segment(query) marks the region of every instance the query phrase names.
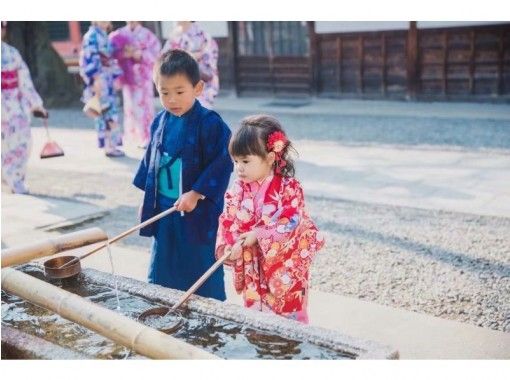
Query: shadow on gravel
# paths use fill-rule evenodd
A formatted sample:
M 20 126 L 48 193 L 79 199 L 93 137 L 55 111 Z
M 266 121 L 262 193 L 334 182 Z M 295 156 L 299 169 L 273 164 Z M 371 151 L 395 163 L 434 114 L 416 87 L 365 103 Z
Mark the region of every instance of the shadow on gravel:
M 330 221 L 322 221 L 319 226 L 324 230 L 332 232 L 339 235 L 343 235 L 355 238 L 361 240 L 367 240 L 398 248 L 419 255 L 433 258 L 438 261 L 440 261 L 462 270 L 480 274 L 486 272 L 496 273 L 499 277 L 510 277 L 510 266 L 502 263 L 495 262 L 482 258 L 472 258 L 463 253 L 444 249 L 438 246 L 425 244 L 410 240 L 390 234 L 384 234 L 368 230 L 358 226 L 337 223 Z

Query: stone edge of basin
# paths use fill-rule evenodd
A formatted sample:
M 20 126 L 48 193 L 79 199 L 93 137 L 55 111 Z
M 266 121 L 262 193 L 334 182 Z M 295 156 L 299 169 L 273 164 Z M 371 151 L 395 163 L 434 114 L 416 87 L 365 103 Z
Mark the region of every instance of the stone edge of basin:
M 42 338 L 26 333 L 2 323 L 1 328 L 1 340 L 2 360 L 17 359 L 41 359 L 46 360 L 53 359 L 66 360 L 89 359 L 93 358 L 70 349 L 65 348 L 45 340 Z
M 398 349 L 374 341 L 362 339 L 346 335 L 336 331 L 316 326 L 307 325 L 276 315 L 249 310 L 241 306 L 195 295 L 187 301 L 187 308 L 192 311 L 211 315 L 241 323 L 261 330 L 270 331 L 291 339 L 296 339 L 305 341 L 335 350 L 355 355 L 357 359 L 399 359 Z M 114 288 L 116 277 L 118 289 L 129 293 L 152 299 L 164 305 L 171 306 L 182 296 L 183 292 L 176 290 L 122 276 L 113 276 L 109 273 L 87 268 L 82 271 L 82 275 L 86 276 L 87 280 L 94 283 L 108 286 Z

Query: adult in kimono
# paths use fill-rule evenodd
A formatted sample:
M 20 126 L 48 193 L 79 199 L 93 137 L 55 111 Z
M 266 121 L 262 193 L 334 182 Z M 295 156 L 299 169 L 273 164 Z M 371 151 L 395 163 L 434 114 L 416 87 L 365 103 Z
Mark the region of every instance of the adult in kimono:
M 163 53 L 171 49 L 181 49 L 186 51 L 192 55 L 198 63 L 201 77 L 204 83 L 204 88 L 201 95 L 198 98 L 202 105 L 207 108 L 212 109 L 213 107 L 215 98 L 219 91 L 219 81 L 217 65 L 218 59 L 218 46 L 215 40 L 205 31 L 200 26 L 197 22 L 183 21 L 179 21 L 177 24 L 170 37 L 166 42 L 162 50 Z
M 219 114 L 202 106 L 197 99 L 203 87 L 196 61 L 183 50 L 169 50 L 155 65 L 155 81 L 164 110 L 157 114 L 151 126 L 151 140 L 133 181 L 134 185 L 145 192 L 141 209 L 141 220 L 144 221 L 174 206 L 179 210 L 140 230 L 141 236 L 154 236 L 148 278 L 149 282 L 180 290 L 188 290 L 215 261 L 214 251 L 219 216 L 223 208 L 223 198 L 232 170 L 232 164 L 227 148 L 231 132 Z M 223 269 L 219 268 L 198 290 L 196 294 L 225 301 Z
M 220 217 L 216 251 L 218 258 L 231 251 L 230 260 L 224 263 L 233 267 L 234 285 L 238 294 L 242 293 L 245 307 L 264 312 L 272 312 L 308 324 L 308 306 L 309 271 L 314 255 L 324 246 L 324 240 L 314 223 L 306 212 L 303 190 L 298 180 L 294 177 L 295 169 L 290 153 L 293 149 L 279 122 L 275 118 L 264 115 L 255 115 L 244 119 L 229 143 L 229 151 L 235 162 L 235 168 L 238 178 L 225 196 L 225 209 Z
M 107 21 L 93 21 L 89 29 L 83 37 L 82 46 L 79 59 L 79 64 L 80 74 L 85 84 L 82 100 L 86 105 L 93 97 L 97 97 L 101 110 L 94 118 L 94 122 L 97 133 L 99 148 L 104 148 L 106 156 L 111 157 L 120 157 L 126 155 L 118 147 L 122 145 L 122 135 L 119 123 L 119 115 L 116 100 L 114 83 L 116 79 L 122 72 L 113 56 L 113 49 L 108 37 L 108 32 L 111 28 L 111 22 Z
M 152 77 L 153 66 L 159 55 L 161 48 L 161 44 L 157 37 L 147 28 L 137 21 L 128 21 L 126 26 L 115 31 L 109 36 L 114 48 L 114 56 L 118 61 L 123 73 L 119 79 L 122 86 L 124 116 L 123 120 L 124 126 L 124 135 L 134 141 L 141 147 L 146 147 L 150 138 L 150 126 L 154 117 L 154 97 Z
M 2 166 L 2 181 L 6 183 L 12 192 L 24 194 L 29 193 L 25 183 L 26 166 L 30 154 L 31 144 L 30 116 L 32 112 L 37 111 L 47 115 L 47 111 L 44 109 L 42 100 L 36 91 L 32 82 L 28 68 L 17 49 L 9 45 L 3 41 L 6 34 L 7 23 L 2 21 L 1 28 L 1 127 L 2 148 L 1 152 Z

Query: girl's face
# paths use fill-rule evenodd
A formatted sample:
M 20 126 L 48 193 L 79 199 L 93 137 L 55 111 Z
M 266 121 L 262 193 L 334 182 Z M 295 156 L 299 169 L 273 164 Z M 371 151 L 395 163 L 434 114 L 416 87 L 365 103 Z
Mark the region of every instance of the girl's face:
M 273 152 L 270 152 L 265 158 L 255 155 L 239 156 L 233 157 L 235 170 L 237 175 L 240 180 L 247 183 L 255 181 L 261 181 L 267 177 L 272 173 L 272 168 L 275 158 Z
M 160 100 L 164 108 L 176 116 L 181 116 L 191 109 L 196 98 L 201 94 L 203 87 L 203 83 L 201 80 L 194 86 L 185 74 L 176 74 L 175 75 L 169 76 L 159 75 L 157 82 L 157 87 L 159 94 Z

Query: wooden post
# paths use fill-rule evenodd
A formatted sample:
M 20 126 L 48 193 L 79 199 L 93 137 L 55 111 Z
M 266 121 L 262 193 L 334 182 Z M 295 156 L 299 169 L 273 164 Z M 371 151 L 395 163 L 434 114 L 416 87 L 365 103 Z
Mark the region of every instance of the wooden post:
M 474 90 L 475 82 L 474 84 L 475 64 L 475 44 L 476 38 L 475 29 L 470 30 L 470 48 L 469 69 L 469 92 L 471 95 L 474 94 Z
M 504 56 L 505 50 L 504 37 L 504 33 L 505 31 L 502 27 L 500 30 L 499 40 L 498 53 L 498 61 L 497 84 L 497 95 L 500 96 L 503 94 L 503 74 Z
M 418 54 L 418 36 L 417 25 L 416 21 L 410 21 L 409 28 L 407 38 L 406 58 L 407 80 L 407 99 L 415 99 L 417 92 L 417 84 L 418 80 L 417 76 Z
M 444 29 L 443 36 L 443 57 L 442 78 L 442 92 L 445 97 L 448 91 L 448 83 L 447 79 L 448 75 L 448 31 Z
M 35 259 L 56 254 L 60 252 L 77 248 L 109 239 L 104 231 L 99 228 L 95 227 L 66 234 L 56 237 L 18 247 L 9 248 L 2 250 L 1 257 L 1 268 L 25 263 Z
M 381 35 L 381 44 L 382 66 L 382 80 L 381 91 L 384 97 L 386 95 L 387 89 L 387 55 L 386 38 L 386 34 L 383 32 Z
M 228 21 L 228 44 L 230 52 L 230 58 L 232 73 L 232 77 L 234 84 L 234 89 L 236 97 L 240 96 L 239 95 L 239 91 L 238 68 L 237 66 L 238 62 L 238 48 L 237 27 L 237 23 L 234 21 Z
M 308 28 L 309 40 L 309 56 L 310 78 L 310 92 L 313 96 L 317 96 L 319 92 L 319 81 L 320 59 L 320 40 L 315 30 L 315 21 L 308 21 L 307 24 Z
M 79 324 L 104 336 L 147 357 L 155 359 L 218 359 L 218 357 L 192 345 L 181 341 L 120 314 L 96 304 L 81 297 L 12 268 L 4 268 L 2 272 L 1 286 L 3 290 L 22 298 L 34 304 L 55 312 L 64 318 Z
M 81 37 L 80 25 L 79 21 L 70 21 L 68 22 L 70 34 L 70 39 L 74 47 L 75 46 L 80 46 L 82 38 Z
M 337 65 L 336 69 L 337 73 L 337 83 L 338 87 L 337 90 L 339 94 L 341 94 L 343 89 L 342 88 L 342 67 L 343 55 L 342 57 L 343 41 L 341 35 L 337 36 Z
M 358 52 L 359 56 L 359 91 L 362 95 L 364 92 L 364 39 L 363 35 L 359 35 L 359 48 Z

